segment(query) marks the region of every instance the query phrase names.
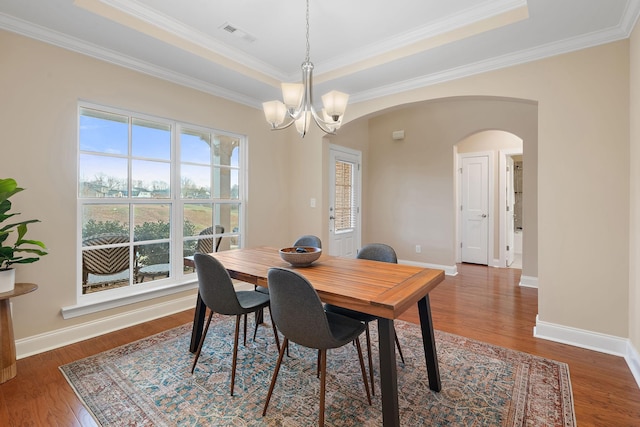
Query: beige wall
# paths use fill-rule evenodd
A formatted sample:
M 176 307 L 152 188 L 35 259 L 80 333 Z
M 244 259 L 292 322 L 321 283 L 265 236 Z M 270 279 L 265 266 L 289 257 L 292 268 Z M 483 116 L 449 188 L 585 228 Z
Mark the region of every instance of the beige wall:
M 270 132 L 260 111 L 173 84 L 10 33 L 0 31 L 0 50 L 1 54 L 0 79 L 2 135 L 2 163 L 0 177 L 13 177 L 27 190 L 15 197 L 15 205 L 25 218 L 39 218 L 43 223 L 30 226 L 30 236 L 45 241 L 51 253 L 33 265 L 17 266 L 17 280 L 37 283 L 40 287 L 36 292 L 15 299 L 13 312 L 16 338 L 31 336 L 141 308 L 153 303 L 169 300 L 171 297 L 105 311 L 64 321 L 60 314 L 61 307 L 76 304 L 77 235 L 76 212 L 77 101 L 83 100 L 183 121 L 247 135 L 249 140 L 249 210 L 247 233 L 249 245 L 269 244 L 279 246 L 287 241 L 289 210 L 289 169 L 283 166 L 291 163 L 289 145 L 281 136 Z
M 630 227 L 629 234 L 630 238 L 629 255 L 630 274 L 629 287 L 629 336 L 637 352 L 640 353 L 640 118 L 640 29 L 637 24 L 630 39 L 630 153 L 630 191 L 629 195 L 630 205 Z

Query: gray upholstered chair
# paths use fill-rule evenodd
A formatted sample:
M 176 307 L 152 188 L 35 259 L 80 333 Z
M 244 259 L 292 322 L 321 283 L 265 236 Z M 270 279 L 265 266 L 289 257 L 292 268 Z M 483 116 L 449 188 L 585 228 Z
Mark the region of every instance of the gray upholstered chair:
M 322 247 L 321 240 L 317 236 L 311 235 L 304 235 L 300 237 L 294 242 L 293 247 L 301 246 L 316 247 L 320 248 Z
M 325 390 L 326 378 L 326 349 L 341 347 L 351 342 L 355 342 L 359 357 L 360 366 L 367 396 L 370 406 L 371 401 L 359 337 L 365 329 L 365 325 L 361 322 L 338 314 L 325 312 L 321 301 L 315 290 L 305 277 L 294 271 L 275 267 L 269 269 L 268 277 L 271 299 L 271 307 L 272 317 L 277 327 L 284 336 L 263 411 L 263 416 L 266 415 L 267 408 L 274 388 L 285 351 L 290 341 L 306 347 L 319 350 L 318 359 L 318 369 L 320 373 L 320 392 L 319 425 L 324 425 Z
M 225 315 L 232 315 L 236 316 L 230 394 L 233 396 L 235 379 L 239 333 L 240 317 L 245 314 L 244 333 L 246 346 L 246 314 L 260 310 L 268 306 L 270 302 L 269 295 L 252 291 L 236 291 L 227 270 L 218 260 L 207 254 L 195 253 L 194 258 L 199 286 L 199 292 L 203 302 L 211 310 L 193 362 L 191 373 L 193 373 L 201 352 L 214 312 Z M 272 325 L 277 347 L 280 349 L 279 340 L 275 324 L 272 317 Z
M 373 367 L 371 347 L 371 342 L 369 328 L 369 322 L 377 320 L 376 316 L 336 306 L 328 304 L 325 307 L 326 311 L 341 314 L 361 321 L 366 324 L 366 339 L 368 359 L 372 393 L 375 395 L 375 390 L 373 376 Z M 397 263 L 397 256 L 393 248 L 385 244 L 375 243 L 363 246 L 357 254 L 357 259 L 364 259 L 392 263 Z M 394 332 L 396 346 L 403 364 L 404 359 L 399 341 L 397 336 Z

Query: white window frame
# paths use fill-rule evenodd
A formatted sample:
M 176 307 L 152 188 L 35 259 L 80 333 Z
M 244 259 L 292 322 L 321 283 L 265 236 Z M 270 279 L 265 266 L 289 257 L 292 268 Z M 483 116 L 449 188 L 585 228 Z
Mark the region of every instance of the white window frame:
M 209 127 L 182 122 L 117 108 L 86 102 L 79 102 L 76 115 L 78 133 L 76 145 L 76 188 L 77 210 L 76 265 L 76 305 L 61 308 L 63 317 L 67 319 L 99 311 L 197 288 L 197 276 L 193 273 L 183 271 L 183 208 L 185 204 L 193 203 L 218 204 L 239 204 L 238 231 L 225 230 L 224 236 L 235 236 L 241 248 L 246 238 L 247 176 L 247 151 L 248 145 L 246 136 L 220 130 Z M 130 193 L 126 200 L 112 198 L 108 199 L 81 198 L 79 192 L 79 170 L 80 166 L 79 125 L 80 112 L 84 108 L 92 109 L 169 125 L 171 126 L 171 195 L 169 199 L 164 199 L 170 206 L 171 233 L 170 240 L 171 254 L 170 258 L 171 274 L 169 278 L 145 282 L 119 288 L 87 294 L 82 293 L 82 237 L 83 206 L 91 204 L 100 203 L 109 204 L 118 202 L 129 205 L 138 204 L 158 204 L 158 199 L 132 199 Z M 239 193 L 237 199 L 185 199 L 181 198 L 180 173 L 180 135 L 183 128 L 219 135 L 230 136 L 239 140 L 238 177 Z M 132 155 L 128 152 L 127 159 Z

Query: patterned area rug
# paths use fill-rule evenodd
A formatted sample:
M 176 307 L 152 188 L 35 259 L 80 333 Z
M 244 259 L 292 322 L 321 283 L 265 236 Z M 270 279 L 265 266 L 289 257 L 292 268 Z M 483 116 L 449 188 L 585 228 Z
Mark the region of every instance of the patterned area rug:
M 315 376 L 317 352 L 291 344 L 290 357 L 284 359 L 267 415 L 260 416 L 277 356 L 271 328 L 267 324 L 259 328 L 256 342 L 248 339 L 246 347 L 239 346 L 235 392 L 233 398 L 229 394 L 234 319 L 215 315 L 194 375 L 190 373 L 193 356 L 188 350 L 190 339 L 190 324 L 60 367 L 61 371 L 99 424 L 105 426 L 307 426 L 317 424 L 318 411 L 319 381 Z M 440 394 L 429 390 L 419 326 L 399 321 L 395 323 L 406 363 L 398 362 L 398 381 L 401 424 L 405 426 L 575 426 L 570 378 L 567 364 L 436 331 L 442 386 Z M 378 377 L 372 407 L 367 404 L 355 347 L 349 345 L 328 352 L 326 426 L 382 426 Z M 373 323 L 371 329 L 374 342 L 374 364 L 378 362 L 376 328 Z

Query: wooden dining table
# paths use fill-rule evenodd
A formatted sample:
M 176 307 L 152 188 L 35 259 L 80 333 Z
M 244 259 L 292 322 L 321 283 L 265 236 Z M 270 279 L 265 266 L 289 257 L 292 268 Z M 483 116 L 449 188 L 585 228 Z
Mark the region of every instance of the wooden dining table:
M 444 280 L 444 271 L 407 265 L 324 255 L 309 267 L 293 267 L 279 257 L 279 249 L 268 247 L 256 247 L 212 253 L 225 267 L 232 278 L 259 286 L 268 287 L 267 276 L 270 267 L 290 268 L 302 274 L 313 286 L 323 302 L 378 316 L 379 354 L 383 426 L 400 426 L 395 350 L 394 319 L 416 303 L 418 308 L 429 384 L 430 389 L 439 393 L 441 386 L 436 347 L 428 293 Z M 199 295 L 194 318 L 190 351 L 194 352 L 201 337 L 206 308 Z M 189 264 L 190 259 L 185 259 L 185 265 Z

